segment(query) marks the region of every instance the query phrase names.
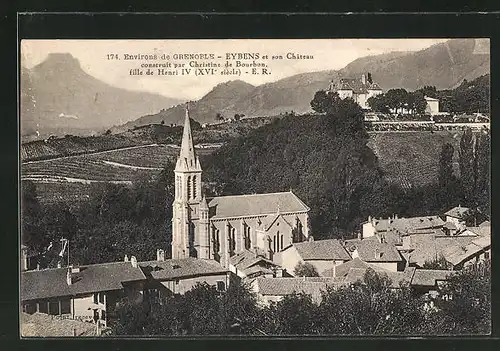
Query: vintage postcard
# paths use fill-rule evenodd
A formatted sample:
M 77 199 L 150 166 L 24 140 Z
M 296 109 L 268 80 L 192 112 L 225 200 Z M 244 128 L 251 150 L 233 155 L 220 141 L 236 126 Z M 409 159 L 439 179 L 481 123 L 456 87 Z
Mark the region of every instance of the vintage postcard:
M 20 98 L 21 228 L 20 249 L 20 332 L 22 337 L 157 337 L 214 335 L 279 336 L 308 335 L 345 336 L 374 336 L 489 335 L 491 331 L 490 118 L 490 41 L 484 38 L 414 39 L 41 40 L 21 40 L 19 56 Z

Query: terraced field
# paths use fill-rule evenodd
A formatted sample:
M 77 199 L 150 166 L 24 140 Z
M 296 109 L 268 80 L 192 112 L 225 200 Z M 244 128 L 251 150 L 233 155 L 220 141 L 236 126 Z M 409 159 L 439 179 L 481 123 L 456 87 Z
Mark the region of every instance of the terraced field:
M 448 131 L 432 132 L 427 132 L 417 131 L 415 132 L 390 132 L 370 133 L 371 140 L 368 144 L 377 155 L 381 166 L 385 173 L 388 180 L 398 184 L 405 188 L 421 185 L 431 182 L 437 181 L 438 173 L 438 166 L 442 145 L 448 142 L 454 146 L 455 150 L 455 161 L 454 168 L 458 175 L 458 150 L 461 133 Z
M 179 148 L 163 145 L 150 145 L 83 155 L 65 157 L 56 159 L 23 163 L 21 169 L 21 178 L 41 182 L 77 182 L 81 183 L 104 182 L 110 182 L 129 183 L 139 178 L 151 176 L 160 172 L 167 162 L 175 160 L 179 151 Z M 210 153 L 214 149 L 199 149 L 200 154 Z

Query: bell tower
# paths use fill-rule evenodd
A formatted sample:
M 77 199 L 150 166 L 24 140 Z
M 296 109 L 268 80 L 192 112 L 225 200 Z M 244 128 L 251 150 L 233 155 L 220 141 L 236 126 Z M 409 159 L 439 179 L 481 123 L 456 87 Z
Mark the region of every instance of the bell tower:
M 199 237 L 200 204 L 202 199 L 201 186 L 201 179 L 202 171 L 199 159 L 195 152 L 191 130 L 188 105 L 186 103 L 186 110 L 183 133 L 180 152 L 174 172 L 175 176 L 175 198 L 173 204 L 172 233 L 172 258 L 199 257 L 195 247 L 199 246 Z

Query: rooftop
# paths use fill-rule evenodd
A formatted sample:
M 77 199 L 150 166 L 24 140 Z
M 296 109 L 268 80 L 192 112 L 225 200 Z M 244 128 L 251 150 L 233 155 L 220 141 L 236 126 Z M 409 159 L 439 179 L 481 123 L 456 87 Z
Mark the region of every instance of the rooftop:
M 454 272 L 446 270 L 424 269 L 416 269 L 411 283 L 414 286 L 435 286 L 437 281 L 441 281 L 445 280 L 449 275 Z
M 63 268 L 48 269 L 27 271 L 21 273 L 21 301 L 47 298 L 59 296 L 71 296 L 102 291 L 121 290 L 124 282 L 137 281 L 147 279 L 140 268 L 134 268 L 130 262 L 114 262 L 109 263 L 80 266 L 80 272 L 72 274 L 72 285 L 67 285 L 67 267 Z
M 348 250 L 357 250 L 358 255 L 360 259 L 366 262 L 399 262 L 403 260 L 397 249 L 394 245 L 387 243 L 381 243 L 377 240 L 368 240 L 364 240 L 352 241 L 347 244 Z
M 265 262 L 267 264 L 271 265 L 276 266 L 276 264 L 268 259 L 257 254 L 249 250 L 244 250 L 233 256 L 229 260 L 231 264 L 240 270 L 244 270 L 253 266 L 259 263 Z
M 209 203 L 210 210 L 214 212 L 211 215 L 211 219 L 219 219 L 239 217 L 274 215 L 279 210 L 282 214 L 298 212 L 305 212 L 309 211 L 309 207 L 304 204 L 297 196 L 291 192 L 244 195 L 224 196 L 213 198 Z
M 422 217 L 399 218 L 377 219 L 372 219 L 372 222 L 377 232 L 386 231 L 395 231 L 400 233 L 404 235 L 412 233 L 423 229 L 438 228 L 442 227 L 445 222 L 438 216 L 420 216 Z
M 279 296 L 290 295 L 288 294 L 299 293 L 310 294 L 316 299 L 321 296 L 321 292 L 326 290 L 328 286 L 335 287 L 343 285 L 342 279 L 321 277 L 300 277 L 298 278 L 257 278 L 256 281 L 259 293 L 263 295 Z
M 464 219 L 469 211 L 470 211 L 470 209 L 466 207 L 456 206 L 458 207 L 455 207 L 446 212 L 445 215 L 448 216 L 460 219 Z
M 351 257 L 344 247 L 342 245 L 339 240 L 333 239 L 326 240 L 310 241 L 295 243 L 293 245 L 303 260 L 351 260 Z
M 338 277 L 346 277 L 348 273 L 351 268 L 357 268 L 366 269 L 371 268 L 375 270 L 375 271 L 388 272 L 388 270 L 379 267 L 365 262 L 356 257 L 356 258 L 353 259 L 342 264 L 335 266 L 335 276 Z
M 207 275 L 224 274 L 228 272 L 228 270 L 224 268 L 216 261 L 207 259 L 185 258 L 181 259 L 170 259 L 163 261 L 155 261 L 139 262 L 139 266 L 143 269 L 146 274 L 157 280 L 169 280 L 181 278 Z

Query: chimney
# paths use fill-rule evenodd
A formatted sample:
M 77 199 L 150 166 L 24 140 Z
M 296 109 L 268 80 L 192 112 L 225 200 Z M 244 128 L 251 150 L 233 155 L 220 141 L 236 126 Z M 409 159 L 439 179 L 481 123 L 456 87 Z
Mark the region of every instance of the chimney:
M 398 214 L 395 214 L 395 219 L 398 219 Z
M 358 240 L 362 240 L 363 238 L 362 232 L 358 232 L 358 236 L 357 234 Z
M 276 271 L 276 277 L 279 278 L 283 277 L 283 270 L 282 268 L 278 268 Z
M 165 251 L 162 249 L 157 249 L 157 261 L 165 261 Z
M 67 281 L 67 285 L 72 285 L 72 277 L 71 268 L 69 267 L 67 271 L 66 280 Z
M 124 258 L 124 262 L 129 262 L 129 260 L 128 255 L 125 255 Z
M 132 265 L 132 267 L 137 268 L 137 260 L 135 256 L 131 256 L 130 261 Z
M 70 266 L 71 270 L 71 273 L 79 273 L 80 271 L 80 267 L 78 266 Z
M 62 266 L 60 260 L 57 264 L 57 268 L 61 268 Z
M 314 240 L 314 238 L 311 234 L 308 238 L 308 242 L 313 242 Z
M 364 74 L 361 75 L 361 80 L 362 84 L 366 84 L 366 75 Z
M 40 270 L 40 265 L 41 264 L 37 263 L 36 270 Z

